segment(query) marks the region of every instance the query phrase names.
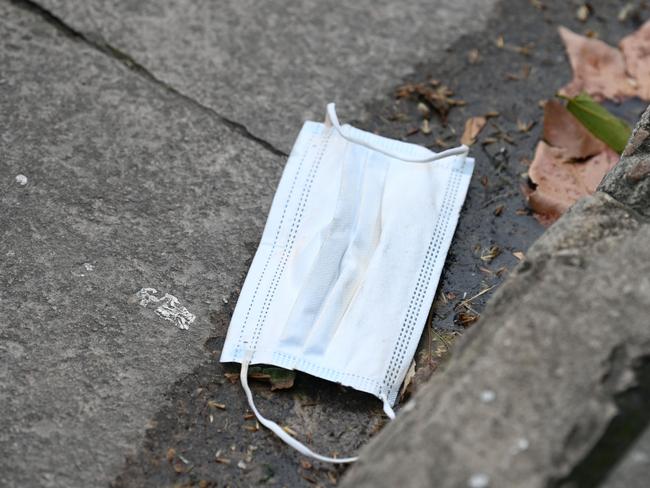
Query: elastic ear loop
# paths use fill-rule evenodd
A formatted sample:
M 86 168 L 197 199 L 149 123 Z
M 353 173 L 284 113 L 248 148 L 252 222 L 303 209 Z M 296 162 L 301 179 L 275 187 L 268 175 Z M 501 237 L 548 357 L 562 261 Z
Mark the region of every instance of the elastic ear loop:
M 345 139 L 356 144 L 360 145 L 381 153 L 389 157 L 406 162 L 415 163 L 426 163 L 451 156 L 456 155 L 467 155 L 469 150 L 468 146 L 463 145 L 424 157 L 420 158 L 406 158 L 402 156 L 383 149 L 365 141 L 345 134 L 338 120 L 335 110 L 335 104 L 330 102 L 327 106 L 327 114 L 325 124 L 332 127 Z
M 247 358 L 242 361 L 240 375 L 241 384 L 247 398 L 249 406 L 261 424 L 270 430 L 289 446 L 304 455 L 323 462 L 332 463 L 351 463 L 356 461 L 359 457 L 336 458 L 323 456 L 314 452 L 289 434 L 276 423 L 262 416 L 254 404 L 253 396 L 248 384 L 247 377 L 250 358 Z

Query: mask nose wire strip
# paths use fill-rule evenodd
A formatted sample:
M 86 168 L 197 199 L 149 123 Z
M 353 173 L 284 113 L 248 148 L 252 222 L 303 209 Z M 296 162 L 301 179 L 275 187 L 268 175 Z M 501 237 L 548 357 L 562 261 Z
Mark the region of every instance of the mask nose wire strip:
M 335 110 L 335 104 L 330 102 L 327 106 L 327 120 L 341 136 L 345 139 L 351 142 L 381 153 L 389 157 L 406 162 L 415 163 L 425 163 L 455 155 L 467 155 L 469 150 L 468 146 L 463 145 L 424 157 L 420 158 L 406 158 L 375 146 L 367 142 L 345 134 L 338 120 Z
M 250 359 L 247 358 L 242 361 L 240 376 L 242 387 L 245 393 L 250 407 L 261 424 L 270 430 L 288 445 L 297 451 L 304 455 L 323 462 L 334 463 L 351 463 L 357 461 L 358 457 L 339 458 L 335 458 L 323 456 L 314 452 L 306 446 L 291 436 L 276 423 L 262 416 L 254 404 L 253 397 L 247 381 L 248 370 Z

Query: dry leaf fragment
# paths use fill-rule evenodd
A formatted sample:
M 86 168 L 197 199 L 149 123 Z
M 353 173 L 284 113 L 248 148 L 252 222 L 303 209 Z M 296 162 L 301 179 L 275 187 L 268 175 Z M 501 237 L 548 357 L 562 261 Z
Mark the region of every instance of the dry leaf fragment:
M 464 327 L 468 327 L 469 326 L 478 320 L 480 316 L 477 314 L 469 312 L 461 312 L 457 314 L 456 320 L 458 324 Z
M 428 105 L 422 102 L 418 102 L 417 107 L 418 111 L 419 111 L 423 118 L 428 119 L 431 117 L 431 111 Z
M 582 160 L 599 153 L 605 150 L 606 146 L 603 142 L 596 138 L 570 113 L 562 103 L 556 100 L 549 100 L 544 107 L 543 130 L 543 138 L 548 144 L 557 148 L 562 148 L 562 157 L 568 160 Z
M 517 128 L 519 132 L 526 133 L 530 131 L 535 124 L 535 121 L 525 122 L 526 121 L 517 120 Z
M 617 17 L 620 22 L 623 22 L 627 20 L 630 15 L 631 14 L 635 13 L 636 7 L 635 3 L 629 2 L 620 9 L 618 14 Z
M 234 384 L 234 383 L 238 382 L 239 378 L 239 373 L 224 373 L 224 375 L 229 381 L 229 382 Z
M 270 382 L 271 386 L 271 390 L 283 389 L 287 389 L 293 386 L 295 378 L 295 371 L 272 366 L 265 367 L 259 366 L 252 366 L 249 370 L 248 377 L 255 380 L 262 380 Z M 232 383 L 239 381 L 239 373 L 224 373 L 224 376 Z
M 576 14 L 577 19 L 581 21 L 581 22 L 585 22 L 591 13 L 590 8 L 587 4 L 583 4 L 578 7 Z
M 531 66 L 527 64 L 522 67 L 521 73 L 517 74 L 515 73 L 506 73 L 505 75 L 505 79 L 511 81 L 518 81 L 527 79 L 529 77 L 531 70 Z
M 499 35 L 496 40 L 496 46 L 500 49 L 502 49 L 505 45 L 504 39 L 503 35 Z
M 494 245 L 489 247 L 486 251 L 481 254 L 480 259 L 485 262 L 489 263 L 501 253 L 501 251 L 499 247 Z
M 336 485 L 338 482 L 338 480 L 334 472 L 330 471 L 327 471 L 328 480 L 329 480 L 332 485 Z
M 628 73 L 635 78 L 637 95 L 644 100 L 650 100 L 650 21 L 647 21 L 635 32 L 622 39 L 619 45 L 622 51 Z
M 227 409 L 226 408 L 225 404 L 216 402 L 217 401 L 209 400 L 207 403 L 208 407 L 211 408 L 215 408 L 223 410 Z
M 601 100 L 606 98 L 618 101 L 625 97 L 634 96 L 635 92 L 633 83 L 627 75 L 625 63 L 622 53 L 617 49 L 610 46 L 601 40 L 588 38 L 577 34 L 562 26 L 558 30 L 566 49 L 573 72 L 573 80 L 559 91 L 562 94 L 569 97 L 577 96 L 583 90 L 596 99 Z
M 519 251 L 516 251 L 512 252 L 512 255 L 519 260 L 524 260 L 525 256 L 523 252 Z
M 176 452 L 174 448 L 170 448 L 167 450 L 166 457 L 167 461 L 171 464 L 173 461 L 176 455 Z
M 282 429 L 289 434 L 295 437 L 299 436 L 298 435 L 297 432 L 292 429 L 288 426 L 283 426 Z
M 440 147 L 444 149 L 451 147 L 453 145 L 439 137 L 438 136 L 435 140 L 435 144 Z
M 401 399 L 403 398 L 407 391 L 416 374 L 416 364 L 415 360 L 412 360 L 408 370 L 401 387 L 399 397 Z
M 492 144 L 498 142 L 498 139 L 494 137 L 485 137 L 481 142 L 481 143 L 483 146 Z
M 427 84 L 422 83 L 416 84 L 411 83 L 398 87 L 395 94 L 396 98 L 408 98 L 426 102 L 437 112 L 444 124 L 449 111 L 453 106 L 460 106 L 466 104 L 463 100 L 452 98 L 454 92 L 448 87 L 441 84 L 436 80 L 432 80 Z
M 537 146 L 534 159 L 530 166 L 529 177 L 536 187 L 528 196 L 529 205 L 536 212 L 536 216 L 542 224 L 549 225 L 555 220 L 580 198 L 593 193 L 604 176 L 618 161 L 618 155 L 612 150 L 608 148 L 582 162 L 576 163 L 568 162 L 567 154 L 560 148 L 555 148 L 540 140 Z
M 468 62 L 471 64 L 474 64 L 478 62 L 480 58 L 480 55 L 479 50 L 474 48 L 469 51 L 467 55 Z
M 482 116 L 469 117 L 471 118 L 466 120 L 463 134 L 461 138 L 461 144 L 464 144 L 468 146 L 476 142 L 476 138 L 485 125 L 487 121 L 486 117 Z
M 528 44 L 520 46 L 515 45 L 511 47 L 512 50 L 522 55 L 526 56 L 530 56 L 534 47 L 534 43 L 528 43 Z
M 505 205 L 498 205 L 494 210 L 493 212 L 494 216 L 499 216 L 502 214 L 505 207 Z

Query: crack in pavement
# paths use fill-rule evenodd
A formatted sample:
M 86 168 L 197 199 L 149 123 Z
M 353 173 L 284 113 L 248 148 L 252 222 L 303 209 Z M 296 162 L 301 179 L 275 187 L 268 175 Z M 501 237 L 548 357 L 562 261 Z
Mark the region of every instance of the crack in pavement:
M 81 41 L 118 62 L 130 70 L 151 82 L 161 87 L 195 107 L 217 119 L 222 123 L 237 133 L 254 142 L 273 154 L 282 157 L 288 157 L 287 153 L 279 149 L 269 142 L 255 135 L 243 124 L 223 116 L 214 109 L 181 92 L 155 76 L 127 53 L 111 45 L 99 36 L 90 37 L 69 25 L 59 17 L 33 0 L 8 0 L 11 4 L 35 14 L 67 36 Z

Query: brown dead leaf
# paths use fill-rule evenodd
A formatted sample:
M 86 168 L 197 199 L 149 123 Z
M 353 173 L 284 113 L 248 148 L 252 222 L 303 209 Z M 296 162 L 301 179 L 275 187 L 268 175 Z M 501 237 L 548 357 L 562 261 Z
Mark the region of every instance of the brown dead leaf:
M 634 81 L 628 77 L 623 56 L 619 50 L 598 39 L 590 39 L 575 33 L 562 26 L 558 29 L 566 49 L 573 72 L 573 80 L 559 91 L 562 95 L 573 97 L 584 91 L 599 101 L 607 98 L 617 101 L 635 94 Z
M 534 210 L 539 221 L 545 225 L 549 225 L 553 222 L 580 198 L 593 193 L 604 176 L 618 161 L 619 157 L 614 151 L 608 148 L 582 162 L 568 162 L 567 153 L 560 148 L 553 147 L 541 140 L 537 146 L 534 159 L 529 170 L 529 177 L 536 187 L 528 196 L 529 205 Z
M 461 138 L 461 144 L 464 144 L 468 146 L 474 144 L 478 135 L 485 125 L 487 121 L 486 117 L 482 116 L 469 117 L 471 118 L 466 120 L 463 134 Z
M 465 101 L 453 97 L 454 93 L 450 88 L 442 84 L 437 80 L 430 80 L 430 83 L 420 83 L 416 84 L 410 83 L 398 87 L 395 93 L 396 98 L 406 98 L 428 103 L 428 105 L 436 111 L 443 123 L 446 123 L 447 115 L 452 107 L 465 105 Z
M 544 107 L 543 130 L 543 139 L 550 145 L 563 150 L 562 156 L 568 160 L 582 160 L 599 153 L 605 150 L 606 145 L 590 133 L 566 108 L 562 103 L 556 100 L 549 100 Z
M 637 96 L 645 100 L 650 100 L 650 21 L 646 21 L 636 32 L 623 38 L 619 44 L 624 58 L 628 73 L 634 77 L 637 84 L 636 88 Z

